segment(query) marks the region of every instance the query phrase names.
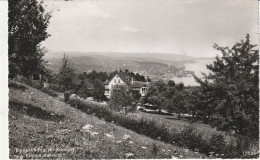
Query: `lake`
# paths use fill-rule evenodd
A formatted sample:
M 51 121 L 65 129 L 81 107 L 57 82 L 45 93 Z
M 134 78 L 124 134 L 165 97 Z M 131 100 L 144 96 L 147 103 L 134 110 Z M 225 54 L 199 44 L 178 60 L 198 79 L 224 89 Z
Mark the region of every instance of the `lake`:
M 201 72 L 208 74 L 209 72 L 209 71 L 206 66 L 208 64 L 212 64 L 214 60 L 214 59 L 210 60 L 196 60 L 196 63 L 187 63 L 183 65 L 185 65 L 185 69 L 190 71 L 194 71 L 195 75 L 199 77 L 200 79 L 202 76 Z M 199 86 L 199 82 L 198 84 L 192 76 L 190 77 L 175 77 L 172 79 L 176 82 L 174 83 L 180 83 L 180 82 L 184 83 L 185 86 Z

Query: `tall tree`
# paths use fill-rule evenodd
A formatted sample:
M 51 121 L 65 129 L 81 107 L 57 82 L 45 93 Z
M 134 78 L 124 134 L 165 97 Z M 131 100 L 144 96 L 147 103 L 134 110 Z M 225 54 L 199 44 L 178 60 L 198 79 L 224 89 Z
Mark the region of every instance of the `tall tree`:
M 127 107 L 129 112 L 135 109 L 135 105 L 132 104 L 133 100 L 133 99 L 126 85 L 115 85 L 112 90 L 111 96 L 109 104 L 111 108 L 118 111 L 123 111 L 126 115 L 127 113 Z
M 78 95 L 83 98 L 92 97 L 93 93 L 93 86 L 89 81 L 88 79 L 85 79 L 84 78 L 83 83 L 80 88 L 78 92 Z
M 255 45 L 250 44 L 250 38 L 248 34 L 245 40 L 237 43 L 232 48 L 226 47 L 221 47 L 215 44 L 213 47 L 222 53 L 222 57 L 217 56 L 213 64 L 206 66 L 211 72 L 202 79 L 195 76 L 195 79 L 200 83 L 202 91 L 201 92 L 200 106 L 202 110 L 208 107 L 212 111 L 207 111 L 210 117 L 210 124 L 220 130 L 225 131 L 234 131 L 237 135 L 255 137 L 259 137 L 259 87 L 258 83 L 259 67 L 259 52 Z
M 36 0 L 8 0 L 9 10 L 8 14 L 9 18 L 8 25 L 8 30 L 9 34 L 8 39 L 9 49 L 8 47 L 9 69 L 9 77 L 13 78 L 17 75 L 22 75 L 28 77 L 35 72 L 44 73 L 45 70 L 43 57 L 46 51 L 45 49 L 41 47 L 40 43 L 50 36 L 46 31 L 51 17 L 50 13 L 45 13 L 45 10 L 43 6 L 43 2 L 39 2 Z
M 76 73 L 76 71 L 68 57 L 64 53 L 63 61 L 62 59 L 62 64 L 58 74 L 57 73 L 57 78 L 58 84 L 64 86 L 64 87 L 63 91 L 65 92 L 67 90 L 75 90 L 72 92 L 76 93 L 79 90 L 82 83 L 82 82 Z
M 159 82 L 155 82 L 153 85 L 149 87 L 147 93 L 144 98 L 143 101 L 145 103 L 149 103 L 153 105 L 159 109 L 159 114 L 161 111 L 162 108 L 163 110 L 163 103 L 164 103 L 166 99 L 164 94 L 167 89 L 167 85 L 162 81 L 157 81 Z
M 168 86 L 171 87 L 175 87 L 175 83 L 174 80 L 169 80 L 168 82 Z
M 136 102 L 140 100 L 141 96 L 141 94 L 139 90 L 133 90 L 132 88 L 131 93 L 131 94 L 133 98 Z
M 93 94 L 93 98 L 98 101 L 101 101 L 105 99 L 105 94 L 104 96 L 105 88 L 105 87 L 101 80 L 95 79 L 93 84 L 94 86 Z
M 184 85 L 181 81 L 181 83 L 175 85 L 175 88 L 179 90 L 180 91 L 182 91 L 184 89 Z
M 178 114 L 178 119 L 180 119 L 180 114 L 183 113 L 187 113 L 187 107 L 186 109 L 187 99 L 184 91 L 179 91 L 177 89 L 171 99 L 168 99 L 164 105 L 165 109 L 169 112 Z

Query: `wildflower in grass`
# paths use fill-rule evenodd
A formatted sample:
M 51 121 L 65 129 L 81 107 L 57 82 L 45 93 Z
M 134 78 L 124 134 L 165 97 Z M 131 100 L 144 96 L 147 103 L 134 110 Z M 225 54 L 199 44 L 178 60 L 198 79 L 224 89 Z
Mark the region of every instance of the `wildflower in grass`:
M 117 141 L 115 142 L 117 143 L 121 143 L 123 141 L 119 140 Z
M 161 139 L 161 137 L 156 137 L 159 139 Z
M 94 127 L 93 125 L 88 124 L 83 127 L 84 130 L 88 130 Z
M 183 158 L 183 155 L 179 155 L 180 158 Z
M 148 147 L 143 146 L 140 148 L 145 149 Z
M 172 156 L 171 159 L 178 159 L 178 157 Z
M 126 140 L 130 138 L 130 135 L 126 134 L 123 136 L 123 140 Z
M 90 133 L 92 136 L 100 134 L 97 132 L 90 132 Z
M 163 152 L 165 152 L 165 149 L 162 149 Z
M 50 115 L 54 116 L 56 114 L 52 113 Z
M 183 150 L 187 153 L 189 150 L 190 149 L 185 149 Z
M 133 144 L 134 142 L 133 141 L 129 141 L 129 144 Z
M 172 150 L 167 150 L 169 152 Z
M 134 156 L 134 154 L 132 153 L 127 153 L 123 156 L 126 158 L 133 158 Z
M 104 135 L 106 136 L 113 139 L 116 138 L 111 134 L 108 133 Z

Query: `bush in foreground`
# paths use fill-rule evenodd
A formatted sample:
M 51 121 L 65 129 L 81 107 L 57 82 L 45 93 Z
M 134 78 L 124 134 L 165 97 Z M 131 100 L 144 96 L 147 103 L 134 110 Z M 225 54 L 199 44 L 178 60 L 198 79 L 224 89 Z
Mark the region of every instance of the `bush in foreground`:
M 51 96 L 56 97 L 58 96 L 55 91 L 53 91 L 48 88 L 43 88 L 39 90 L 41 90 L 41 91 Z
M 170 131 L 162 124 L 160 124 L 153 120 L 143 118 L 139 120 L 124 115 L 117 112 L 112 111 L 107 105 L 95 104 L 88 102 L 82 101 L 78 99 L 73 99 L 68 102 L 73 106 L 77 108 L 88 114 L 94 115 L 105 120 L 105 121 L 110 122 L 134 131 L 139 134 L 142 134 L 154 139 L 159 139 L 166 143 L 173 143 L 181 147 L 190 149 L 194 151 L 197 151 L 204 154 L 218 157 L 223 158 L 232 158 L 241 156 L 238 149 L 234 146 L 237 144 L 233 143 L 226 146 L 223 136 L 218 135 L 214 135 L 208 140 L 203 139 L 200 133 L 197 132 L 194 127 L 190 126 L 186 126 L 182 130 L 177 132 L 175 131 Z M 229 150 L 232 149 L 232 152 Z

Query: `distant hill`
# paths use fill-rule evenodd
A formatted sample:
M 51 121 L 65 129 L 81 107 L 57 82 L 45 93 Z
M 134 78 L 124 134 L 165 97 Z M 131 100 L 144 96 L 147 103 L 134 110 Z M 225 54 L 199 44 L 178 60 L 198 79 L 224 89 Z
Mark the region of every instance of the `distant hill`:
M 52 58 L 58 58 L 62 57 L 64 53 L 70 57 L 92 57 L 100 59 L 104 59 L 111 58 L 113 59 L 118 58 L 128 58 L 132 60 L 141 61 L 149 61 L 165 63 L 181 63 L 179 62 L 189 63 L 194 62 L 195 57 L 191 57 L 186 55 L 176 54 L 156 53 L 135 53 L 115 52 L 71 52 L 73 51 L 65 52 L 55 52 L 49 51 L 45 56 L 47 59 Z
M 154 66 L 163 67 L 167 67 L 169 66 L 163 63 L 155 62 L 145 62 L 147 61 L 141 62 L 137 62 L 136 60 L 136 64 L 137 63 L 141 66 L 148 66 L 146 65 Z
M 132 53 L 110 52 L 71 52 L 73 51 L 65 52 L 49 52 L 45 55 L 44 59 L 49 62 L 48 67 L 57 72 L 59 67 L 60 68 L 62 60 L 64 53 L 69 56 L 70 59 L 79 72 L 89 72 L 93 70 L 101 71 L 110 72 L 117 70 L 123 70 L 127 69 L 131 71 L 140 73 L 141 74 L 150 76 L 155 77 L 160 77 L 166 74 L 166 72 L 169 77 L 173 77 L 180 74 L 177 73 L 182 72 L 182 76 L 185 68 L 183 64 L 190 63 L 196 63 L 200 59 L 209 59 L 204 57 L 199 58 L 191 57 L 186 55 L 178 54 L 154 53 Z

